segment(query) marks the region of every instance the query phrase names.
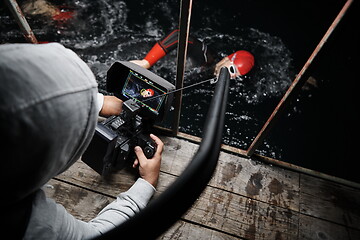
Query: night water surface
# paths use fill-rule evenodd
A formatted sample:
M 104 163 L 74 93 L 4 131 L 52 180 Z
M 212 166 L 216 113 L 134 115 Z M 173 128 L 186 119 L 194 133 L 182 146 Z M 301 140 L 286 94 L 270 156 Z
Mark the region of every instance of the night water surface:
M 306 9 L 310 9 L 306 2 L 299 6 L 283 5 L 286 1 L 279 1 L 278 5 L 262 1 L 238 1 L 207 1 L 194 1 L 191 21 L 190 34 L 207 44 L 217 56 L 218 60 L 238 50 L 247 50 L 255 56 L 255 66 L 251 72 L 237 80 L 231 80 L 227 109 L 223 143 L 246 150 L 294 79 L 297 73 L 339 8 L 330 9 L 328 15 L 317 21 L 319 28 L 311 29 L 312 21 L 317 15 L 308 10 L 304 24 L 309 24 L 303 30 L 300 26 Z M 61 1 L 51 1 L 52 6 L 42 0 L 38 0 L 36 7 L 32 1 L 19 1 L 34 32 L 39 41 L 59 42 L 73 50 L 87 63 L 94 73 L 99 84 L 100 92 L 106 93 L 106 72 L 113 63 L 120 60 L 142 59 L 156 42 L 178 27 L 179 1 L 167 0 L 157 0 L 117 1 L 109 0 L 95 1 L 91 0 L 77 1 L 73 0 Z M 301 147 L 310 148 L 305 143 L 307 139 L 296 126 L 304 113 L 304 106 L 317 97 L 322 85 L 322 79 L 315 79 L 307 84 L 283 118 L 281 124 L 287 127 L 280 130 L 281 133 L 266 139 L 257 152 L 267 156 L 307 166 L 299 157 L 308 158 L 308 155 L 296 153 L 296 140 L 292 139 L 290 147 L 287 136 L 296 135 Z M 213 94 L 214 85 L 205 84 L 184 90 L 180 126 L 180 131 L 201 137 L 206 112 L 211 111 L 210 100 Z M 10 42 L 24 42 L 16 24 L 3 7 L 0 12 L 1 43 Z M 174 84 L 176 72 L 176 52 L 172 52 L 155 64 L 150 70 Z M 184 87 L 213 77 L 213 68 L 194 67 L 189 60 L 186 67 Z M 65 21 L 53 21 L 47 12 L 55 6 L 71 13 L 72 18 Z M 165 121 L 164 126 L 171 127 Z

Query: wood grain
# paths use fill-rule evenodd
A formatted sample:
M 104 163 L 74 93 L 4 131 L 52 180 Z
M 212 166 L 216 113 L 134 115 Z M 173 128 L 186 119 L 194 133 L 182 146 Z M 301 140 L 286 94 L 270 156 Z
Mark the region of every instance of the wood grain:
M 324 180 L 272 166 L 249 159 L 221 152 L 218 164 L 212 179 L 200 197 L 182 218 L 159 239 L 315 239 L 359 239 L 360 220 L 360 195 L 359 190 Z M 64 205 L 67 210 L 78 218 L 86 221 L 92 218 L 105 206 L 121 192 L 126 191 L 137 179 L 136 170 L 129 168 L 123 169 L 105 180 L 89 167 L 81 161 L 78 161 L 66 171 L 50 181 L 45 187 L 47 195 Z M 167 189 L 176 178 L 184 171 L 198 149 L 198 145 L 181 139 L 161 137 L 165 144 L 158 187 L 155 198 Z

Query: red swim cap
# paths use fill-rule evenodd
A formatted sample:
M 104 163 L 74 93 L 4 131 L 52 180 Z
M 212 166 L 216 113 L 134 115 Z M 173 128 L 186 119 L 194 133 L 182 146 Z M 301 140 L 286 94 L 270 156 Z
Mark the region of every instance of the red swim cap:
M 249 52 L 244 50 L 240 50 L 228 56 L 228 57 L 234 64 L 237 68 L 237 69 L 241 76 L 246 74 L 253 68 L 254 64 L 254 56 Z
M 52 17 L 52 18 L 54 21 L 65 22 L 73 18 L 75 14 L 75 11 L 70 8 L 64 6 L 60 6 L 58 10 Z

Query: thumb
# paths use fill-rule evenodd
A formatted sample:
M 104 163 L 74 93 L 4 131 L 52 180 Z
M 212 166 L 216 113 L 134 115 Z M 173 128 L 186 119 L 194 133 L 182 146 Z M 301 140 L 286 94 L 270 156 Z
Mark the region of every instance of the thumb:
M 148 160 L 147 159 L 142 150 L 141 147 L 137 146 L 135 148 L 135 153 L 140 164 L 141 165 L 144 161 Z

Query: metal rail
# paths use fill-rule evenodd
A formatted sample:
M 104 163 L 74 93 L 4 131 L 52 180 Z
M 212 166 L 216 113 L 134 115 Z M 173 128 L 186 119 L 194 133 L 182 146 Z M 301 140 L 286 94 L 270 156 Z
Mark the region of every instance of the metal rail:
M 279 116 L 283 113 L 294 97 L 299 89 L 300 89 L 307 80 L 303 77 L 306 71 L 309 67 L 328 39 L 343 17 L 353 1 L 354 0 L 347 0 L 347 1 L 334 20 L 314 50 L 296 77 L 293 82 L 276 107 L 253 141 L 250 146 L 246 151 L 246 156 L 252 156 L 255 151 L 267 136 L 269 132 L 279 118 Z
M 188 43 L 189 31 L 191 14 L 192 6 L 192 0 L 181 0 L 180 7 L 179 27 L 179 31 L 177 53 L 177 69 L 176 80 L 175 85 L 176 89 L 183 89 L 184 72 L 185 68 L 187 51 Z M 182 95 L 182 90 L 175 93 L 174 104 L 174 117 L 172 125 L 172 133 L 175 137 L 178 133 L 179 125 L 181 113 Z
M 38 42 L 35 36 L 26 19 L 16 0 L 5 0 L 5 1 L 9 8 L 12 14 L 20 28 L 23 34 L 23 35 L 28 42 L 31 43 L 37 44 Z

